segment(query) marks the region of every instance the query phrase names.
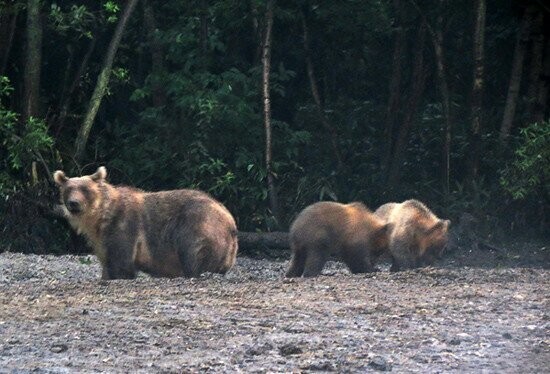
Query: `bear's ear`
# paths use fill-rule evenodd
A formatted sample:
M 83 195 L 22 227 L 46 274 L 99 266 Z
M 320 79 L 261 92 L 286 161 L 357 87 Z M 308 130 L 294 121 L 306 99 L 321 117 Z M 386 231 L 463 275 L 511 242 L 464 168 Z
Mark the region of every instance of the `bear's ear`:
M 430 234 L 440 230 L 447 231 L 450 224 L 450 221 L 448 220 L 438 220 L 434 225 L 430 227 L 425 230 L 426 234 Z
M 379 227 L 375 234 L 382 238 L 383 236 L 390 235 L 395 225 L 393 224 L 395 223 L 390 223 L 388 222 Z
M 106 179 L 107 175 L 107 171 L 105 167 L 104 166 L 100 166 L 95 173 L 90 176 L 91 179 L 96 182 L 102 181 Z
M 58 170 L 53 174 L 53 178 L 56 184 L 60 185 L 60 186 L 67 182 L 68 178 L 65 175 L 63 171 L 59 170 Z
M 382 228 L 383 232 L 390 234 L 393 230 L 395 226 L 396 225 L 392 222 L 387 222 Z

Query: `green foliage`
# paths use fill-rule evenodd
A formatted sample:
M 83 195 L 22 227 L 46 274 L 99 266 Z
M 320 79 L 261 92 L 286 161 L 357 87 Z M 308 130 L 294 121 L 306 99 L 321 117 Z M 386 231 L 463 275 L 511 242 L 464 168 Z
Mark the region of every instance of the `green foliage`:
M 429 33 L 424 45 L 425 92 L 418 103 L 403 153 L 398 185 L 388 186 L 382 163 L 389 135 L 385 126 L 395 37 L 400 29 L 405 32 L 401 71 L 400 98 L 393 133 L 394 143 L 411 101 L 411 79 L 418 27 L 424 21 L 411 2 L 402 2 L 404 19 L 398 21 L 393 2 L 351 0 L 347 1 L 279 2 L 275 4 L 270 85 L 273 133 L 273 168 L 283 220 L 278 228 L 269 207 L 266 178 L 262 88 L 262 43 L 266 1 L 151 1 L 136 8 L 126 28 L 114 62 L 107 95 L 103 98 L 81 165 L 73 159 L 75 141 L 114 28 L 125 3 L 117 0 L 42 2 L 43 36 L 39 115 L 22 124 L 18 112 L 23 101 L 23 84 L 17 82 L 15 92 L 6 77 L 0 77 L 0 187 L 10 199 L 11 227 L 20 227 L 18 245 L 24 246 L 29 238 L 50 236 L 52 227 L 31 218 L 41 215 L 26 203 L 30 195 L 55 200 L 52 186 L 47 184 L 46 170 L 64 169 L 71 175 L 89 172 L 100 164 L 108 166 L 110 181 L 152 190 L 188 187 L 206 190 L 227 205 L 237 219 L 240 230 L 284 229 L 302 208 L 318 200 L 362 201 L 372 208 L 389 201 L 419 198 L 442 215 L 456 220 L 464 211 L 497 224 L 506 220 L 544 221 L 537 207 L 548 196 L 548 121 L 523 130 L 514 159 L 502 152 L 495 131 L 500 125 L 503 101 L 495 92 L 507 92 L 518 17 L 507 7 L 497 7 L 487 14 L 485 87 L 482 130 L 482 154 L 478 180 L 469 180 L 471 73 L 471 8 L 454 1 L 446 9 L 419 2 L 427 21 L 435 28 L 440 15 L 445 26 L 444 50 L 452 108 L 450 195 L 444 196 L 441 180 L 445 121 L 436 81 L 436 68 Z M 3 73 L 14 79 L 21 77 L 25 44 L 24 1 L 0 1 L 0 15 L 8 21 L 19 10 L 12 48 Z M 311 56 L 324 119 L 312 95 L 304 45 L 303 15 L 307 21 Z M 522 100 L 516 118 L 528 118 Z M 34 185 L 33 164 L 44 184 Z M 342 157 L 342 164 L 337 163 L 335 145 Z M 53 247 L 52 238 L 42 245 Z
M 21 124 L 18 120 L 18 114 L 10 110 L 6 109 L 0 100 L 0 141 L 4 148 L 2 156 L 0 179 L 0 191 L 7 190 L 18 184 L 17 179 L 10 176 L 10 170 L 18 171 L 37 158 L 37 156 L 40 152 L 49 151 L 55 142 L 49 134 L 45 121 L 32 117 L 25 123 Z M 13 92 L 9 79 L 4 76 L 0 76 L 0 98 L 8 96 Z
M 8 149 L 8 158 L 11 168 L 16 170 L 20 169 L 27 163 L 36 158 L 37 153 L 49 150 L 53 145 L 54 141 L 48 134 L 47 127 L 43 120 L 32 117 L 20 128 L 9 122 L 5 123 L 1 130 L 3 141 L 3 145 Z
M 108 15 L 107 20 L 108 23 L 112 23 L 116 22 L 118 18 L 117 14 L 120 10 L 120 8 L 118 4 L 114 1 L 108 0 L 103 3 L 103 7 L 105 11 L 106 11 Z
M 95 15 L 84 5 L 72 5 L 67 11 L 63 11 L 61 7 L 56 3 L 52 3 L 50 7 L 50 15 L 49 19 L 54 30 L 63 35 L 70 36 L 85 37 L 89 39 L 93 38 L 91 29 L 95 21 Z
M 542 194 L 547 197 L 550 190 L 550 121 L 538 123 L 533 123 L 520 130 L 521 137 L 512 162 L 506 167 L 501 172 L 500 182 L 502 186 L 514 199 L 519 200 L 525 199 L 534 195 Z

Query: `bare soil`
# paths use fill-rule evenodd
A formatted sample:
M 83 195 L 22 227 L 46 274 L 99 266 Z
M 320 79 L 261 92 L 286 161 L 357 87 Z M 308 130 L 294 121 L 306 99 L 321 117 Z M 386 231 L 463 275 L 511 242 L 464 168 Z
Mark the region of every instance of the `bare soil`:
M 550 372 L 550 276 L 547 248 L 535 245 L 518 256 L 534 253 L 536 259 L 524 261 L 513 253 L 465 252 L 453 254 L 437 267 L 389 274 L 386 264 L 381 272 L 364 275 L 352 275 L 339 263 L 329 262 L 323 276 L 313 279 L 283 279 L 288 260 L 239 257 L 237 265 L 226 277 L 208 274 L 198 279 L 158 279 L 142 276 L 135 280 L 99 281 L 100 268 L 93 256 L 44 256 L 0 253 L 0 372 L 293 372 L 366 372 L 370 371 L 535 373 Z

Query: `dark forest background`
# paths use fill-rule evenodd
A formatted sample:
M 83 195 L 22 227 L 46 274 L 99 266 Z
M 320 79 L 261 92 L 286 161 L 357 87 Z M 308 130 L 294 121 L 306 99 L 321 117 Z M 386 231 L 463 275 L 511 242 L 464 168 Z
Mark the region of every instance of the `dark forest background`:
M 318 200 L 363 201 L 373 209 L 386 202 L 418 197 L 438 214 L 458 222 L 465 212 L 475 218 L 477 234 L 490 238 L 548 235 L 550 160 L 549 88 L 550 80 L 550 6 L 545 1 L 477 0 L 456 1 L 448 0 L 310 1 L 292 0 L 96 1 L 0 0 L 0 250 L 60 253 L 79 250 L 65 223 L 50 210 L 58 198 L 50 175 L 58 168 L 73 176 L 92 173 L 100 165 L 107 165 L 110 182 L 152 190 L 196 187 L 206 190 L 229 207 L 242 231 L 286 230 L 293 217 L 304 207 Z

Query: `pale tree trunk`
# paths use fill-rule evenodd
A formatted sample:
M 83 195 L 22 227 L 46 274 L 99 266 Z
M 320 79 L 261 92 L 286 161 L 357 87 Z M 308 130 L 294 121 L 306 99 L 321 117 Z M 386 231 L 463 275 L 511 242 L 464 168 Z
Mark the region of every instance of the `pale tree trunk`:
M 474 29 L 473 52 L 474 65 L 473 72 L 473 80 L 471 104 L 471 125 L 472 137 L 471 160 L 471 169 L 470 173 L 473 180 L 476 181 L 479 171 L 479 159 L 481 151 L 482 111 L 483 92 L 484 82 L 484 54 L 485 32 L 486 5 L 485 0 L 475 0 L 474 5 L 475 25 Z
M 506 145 L 513 124 L 520 88 L 523 70 L 523 66 L 527 43 L 529 38 L 529 32 L 535 10 L 534 6 L 529 6 L 525 11 L 522 18 L 516 41 L 508 90 L 504 111 L 503 118 L 500 128 L 499 140 L 500 140 L 502 147 Z
M 252 57 L 252 65 L 257 65 L 261 59 L 263 47 L 263 28 L 260 24 L 260 19 L 257 1 L 255 0 L 251 0 L 250 2 L 252 21 L 252 36 L 254 41 L 255 41 L 257 46 L 254 53 Z
M 382 168 L 386 174 L 386 179 L 389 179 L 389 173 L 394 141 L 394 130 L 396 122 L 399 117 L 401 97 L 401 87 L 403 63 L 403 57 L 405 50 L 405 29 L 403 23 L 403 5 L 401 0 L 394 0 L 393 2 L 396 14 L 397 23 L 395 26 L 396 30 L 392 62 L 392 73 L 389 88 L 389 95 L 386 112 L 385 123 L 385 145 L 384 154 L 382 160 Z
M 78 162 L 82 159 L 88 139 L 90 131 L 92 127 L 100 105 L 103 98 L 106 92 L 112 69 L 113 62 L 125 28 L 132 12 L 137 4 L 138 0 L 128 0 L 116 28 L 108 48 L 94 91 L 90 100 L 89 106 L 75 143 L 75 158 Z
M 22 115 L 22 120 L 26 121 L 32 116 L 37 116 L 38 114 L 40 99 L 39 95 L 40 85 L 42 46 L 42 26 L 40 16 L 40 0 L 28 0 L 27 4 L 26 41 L 24 76 L 24 97 Z
M 0 15 L 0 76 L 5 74 L 9 57 L 13 43 L 13 39 L 15 34 L 18 11 L 16 7 L 9 7 L 5 6 Z
M 407 102 L 406 111 L 404 114 L 402 122 L 398 129 L 397 137 L 394 148 L 387 180 L 388 184 L 392 189 L 396 187 L 400 179 L 401 173 L 401 167 L 413 122 L 419 105 L 423 96 L 425 88 L 426 73 L 424 62 L 424 55 L 426 31 L 426 25 L 423 21 L 419 27 L 416 39 L 413 71 L 412 74 L 410 91 Z
M 264 121 L 266 141 L 265 148 L 265 157 L 267 180 L 267 185 L 271 212 L 277 221 L 278 226 L 281 224 L 279 213 L 278 203 L 272 167 L 272 135 L 271 112 L 270 89 L 270 74 L 271 52 L 273 17 L 274 0 L 268 0 L 265 15 L 266 25 L 265 38 L 263 46 L 263 55 L 262 59 L 263 67 L 263 90 L 264 112 Z
M 151 71 L 153 76 L 152 89 L 152 95 L 153 105 L 156 107 L 161 107 L 166 105 L 166 95 L 162 85 L 159 81 L 159 78 L 164 70 L 164 54 L 163 49 L 159 42 L 155 36 L 157 28 L 157 25 L 153 9 L 148 1 L 144 1 L 144 24 L 146 28 L 148 36 L 148 43 L 151 54 L 151 59 L 152 67 Z
M 315 72 L 310 50 L 309 37 L 309 32 L 305 13 L 302 13 L 303 36 L 306 62 L 306 67 L 310 84 L 310 87 L 315 104 L 318 116 L 325 130 L 329 133 L 331 145 L 337 166 L 337 170 L 342 170 L 343 166 L 343 161 L 340 150 L 338 136 L 335 127 L 324 114 L 324 110 L 316 80 Z
M 543 25 L 544 14 L 540 10 L 534 17 L 531 29 L 531 33 L 530 40 L 532 40 L 530 58 L 530 64 L 528 70 L 528 79 L 527 100 L 528 98 L 527 112 L 528 118 L 530 122 L 534 122 L 537 101 L 541 87 L 543 71 L 544 40 Z

